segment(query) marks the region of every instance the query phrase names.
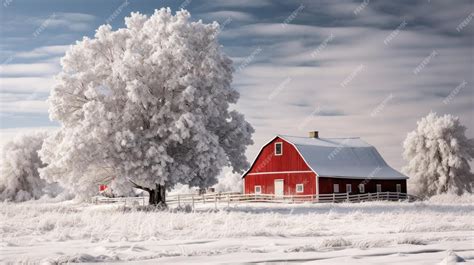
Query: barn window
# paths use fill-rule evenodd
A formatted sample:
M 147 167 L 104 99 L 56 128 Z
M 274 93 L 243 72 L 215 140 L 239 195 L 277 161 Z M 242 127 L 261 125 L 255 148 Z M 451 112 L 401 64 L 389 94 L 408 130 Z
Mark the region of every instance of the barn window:
M 275 144 L 275 155 L 282 155 L 282 142 L 278 142 L 276 143 Z
M 378 192 L 382 192 L 382 185 L 380 184 L 376 184 L 376 191 Z
M 302 193 L 304 190 L 304 185 L 302 184 L 296 184 L 296 192 L 298 193 Z
M 255 192 L 255 194 L 261 194 L 261 186 L 255 186 L 254 190 Z
M 351 184 L 346 184 L 346 191 L 347 193 L 351 193 L 352 192 L 352 188 Z
M 359 189 L 359 193 L 365 193 L 365 185 L 364 184 L 360 184 L 358 185 Z
M 333 192 L 335 193 L 339 193 L 339 184 L 333 184 Z
M 401 184 L 396 184 L 396 192 L 401 193 Z

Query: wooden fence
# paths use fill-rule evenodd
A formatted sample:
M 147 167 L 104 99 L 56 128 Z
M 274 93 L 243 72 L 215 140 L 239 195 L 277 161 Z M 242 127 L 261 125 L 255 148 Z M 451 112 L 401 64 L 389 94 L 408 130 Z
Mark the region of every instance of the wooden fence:
M 393 192 L 366 193 L 360 194 L 340 193 L 308 195 L 291 195 L 277 196 L 273 194 L 246 194 L 227 192 L 225 193 L 209 193 L 200 195 L 194 194 L 187 194 L 171 195 L 167 196 L 166 201 L 167 205 L 174 205 L 179 206 L 190 205 L 194 210 L 195 204 L 213 204 L 217 209 L 217 204 L 225 203 L 229 206 L 236 203 L 267 202 L 270 203 L 325 203 L 348 202 L 377 201 L 377 200 L 394 201 L 404 200 L 413 201 L 419 198 L 405 193 Z M 99 196 L 92 199 L 96 204 L 101 203 L 122 203 L 127 206 L 136 205 L 147 205 L 148 201 L 148 197 L 126 197 L 108 198 Z

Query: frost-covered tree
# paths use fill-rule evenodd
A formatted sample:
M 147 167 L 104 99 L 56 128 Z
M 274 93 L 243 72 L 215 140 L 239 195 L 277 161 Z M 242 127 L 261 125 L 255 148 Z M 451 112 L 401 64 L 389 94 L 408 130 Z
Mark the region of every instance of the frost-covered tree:
M 214 187 L 217 192 L 241 192 L 243 187 L 241 174 L 237 174 L 229 171 L 223 176 L 218 179 L 218 182 Z
M 72 46 L 61 61 L 62 71 L 57 77 L 58 85 L 54 87 L 49 98 L 51 118 L 62 124 L 61 130 L 47 140 L 40 154 L 48 166 L 41 170 L 41 174 L 45 179 L 56 180 L 80 194 L 86 195 L 97 189 L 96 185 L 106 179 L 113 179 L 114 189 L 134 187 L 149 191 L 151 205 L 164 202 L 165 189 L 171 188 L 178 183 L 199 187 L 207 187 L 216 183 L 216 177 L 224 166 L 231 166 L 235 172 L 241 172 L 248 164 L 244 154 L 247 146 L 252 143 L 251 136 L 253 129 L 240 113 L 228 108 L 238 101 L 239 93 L 231 87 L 233 67 L 232 62 L 223 52 L 217 40 L 220 25 L 213 23 L 191 22 L 188 11 L 180 11 L 173 15 L 169 9 L 159 9 L 150 17 L 135 12 L 125 19 L 126 27 L 113 31 L 109 25 L 99 26 L 93 39 L 85 38 Z
M 469 162 L 474 156 L 474 139 L 468 139 L 465 135 L 466 128 L 460 123 L 459 118 L 451 115 L 437 116 L 436 113 L 430 113 L 419 121 L 416 129 L 408 134 L 404 142 L 404 159 L 408 161 L 407 165 L 404 169 L 405 173 L 410 176 L 410 185 L 414 192 L 422 196 L 432 196 L 437 194 L 449 192 L 459 194 L 472 191 L 474 176 L 470 169 Z
M 0 200 L 23 201 L 33 199 L 37 199 L 46 194 L 47 194 L 53 184 L 49 184 L 44 180 L 39 177 L 38 168 L 46 166 L 39 157 L 38 152 L 41 148 L 43 141 L 48 135 L 46 132 L 37 132 L 29 134 L 21 135 L 8 142 L 3 146 L 2 150 L 0 168 Z

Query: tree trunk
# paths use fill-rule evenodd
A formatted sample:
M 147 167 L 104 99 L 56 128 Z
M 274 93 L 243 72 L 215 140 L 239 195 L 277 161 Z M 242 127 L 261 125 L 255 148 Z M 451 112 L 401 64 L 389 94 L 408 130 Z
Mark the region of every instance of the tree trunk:
M 148 188 L 143 186 L 139 185 L 130 179 L 129 180 L 135 188 L 137 188 L 148 192 L 149 194 L 149 205 L 151 206 L 155 206 L 163 208 L 167 208 L 165 197 L 166 193 L 166 186 L 164 185 L 159 184 L 155 184 L 155 189 Z
M 156 184 L 156 188 L 154 189 L 150 189 L 148 190 L 149 194 L 149 205 L 157 206 L 161 206 L 166 207 L 166 203 L 165 196 L 166 190 L 165 185 Z
M 443 184 L 443 188 L 442 192 L 444 193 L 447 193 L 449 189 L 450 175 L 451 167 L 448 167 L 446 179 L 446 182 L 444 186 Z

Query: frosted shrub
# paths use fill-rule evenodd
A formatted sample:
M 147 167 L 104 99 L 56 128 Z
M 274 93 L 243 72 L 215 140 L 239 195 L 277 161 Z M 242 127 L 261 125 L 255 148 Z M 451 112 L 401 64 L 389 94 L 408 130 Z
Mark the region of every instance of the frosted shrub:
M 37 152 L 41 148 L 43 141 L 47 136 L 47 132 L 37 132 L 32 134 L 22 135 L 15 138 L 3 146 L 0 168 L 0 200 L 24 201 L 32 199 L 37 199 L 46 194 L 55 195 L 61 190 L 56 184 L 50 184 L 40 178 L 38 168 L 46 166 L 40 159 Z
M 237 174 L 232 172 L 227 172 L 224 176 L 218 179 L 218 183 L 214 186 L 216 191 L 219 192 L 241 192 L 243 187 L 241 174 Z

